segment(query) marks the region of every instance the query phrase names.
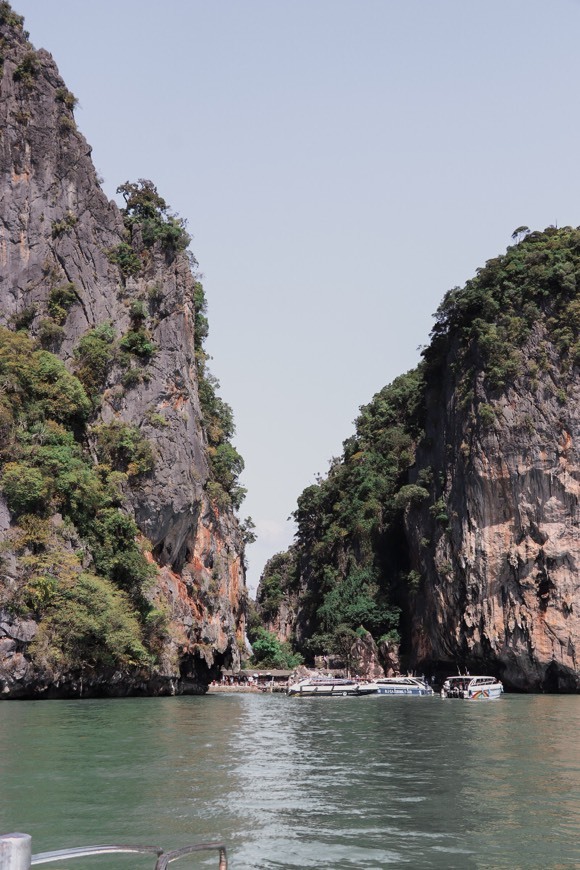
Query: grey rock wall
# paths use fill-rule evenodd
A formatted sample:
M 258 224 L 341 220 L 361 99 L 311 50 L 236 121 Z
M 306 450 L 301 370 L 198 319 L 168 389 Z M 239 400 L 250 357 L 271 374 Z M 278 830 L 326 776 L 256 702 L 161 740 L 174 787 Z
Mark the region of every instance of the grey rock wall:
M 580 491 L 580 385 L 564 368 L 541 323 L 522 352 L 522 373 L 501 397 L 486 394 L 481 377 L 476 383 L 475 400 L 493 408 L 496 417 L 485 425 L 473 412 L 476 406 L 464 408 L 451 365 L 447 365 L 443 383 L 429 394 L 427 439 L 416 460 L 419 467 L 430 466 L 439 477 L 448 522 L 437 521 L 427 505 L 409 510 L 406 520 L 412 562 L 424 579 L 414 610 L 413 646 L 416 666 L 479 669 L 490 669 L 499 674 L 510 687 L 523 690 L 576 691 L 580 688 L 577 651 L 580 645 L 580 516 L 578 499 Z M 540 344 L 550 361 L 539 382 L 527 375 L 527 362 L 535 358 Z
M 171 633 L 157 675 L 97 675 L 94 692 L 117 694 L 153 691 L 203 691 L 213 670 L 222 664 L 237 665 L 244 635 L 245 578 L 242 537 L 232 510 L 222 511 L 210 503 L 205 490 L 209 474 L 206 439 L 200 412 L 194 355 L 194 278 L 185 253 L 168 254 L 157 248 L 142 251 L 143 268 L 138 278 L 124 278 L 107 254 L 125 238 L 122 214 L 102 191 L 91 158 L 91 149 L 75 125 L 72 111 L 62 99 L 67 89 L 50 54 L 43 50 L 35 52 L 20 28 L 2 25 L 4 63 L 0 84 L 0 324 L 11 327 L 28 314 L 30 335 L 37 335 L 46 316 L 49 291 L 56 283 L 73 283 L 77 297 L 67 314 L 60 339 L 51 347 L 73 371 L 75 346 L 88 329 L 110 321 L 118 338 L 130 329 L 130 301 L 142 298 L 150 310 L 147 324 L 157 349 L 140 382 L 128 389 L 121 386 L 122 370 L 112 367 L 103 390 L 101 409 L 92 423 L 120 421 L 136 425 L 155 448 L 155 468 L 150 474 L 130 479 L 125 488 L 125 509 L 133 515 L 159 569 L 152 598 L 170 609 Z M 26 665 L 26 639 L 10 637 L 6 621 L 0 625 L 0 677 L 6 694 L 54 694 L 56 690 Z M 29 54 L 33 53 L 38 72 L 26 83 L 13 75 Z M 4 501 L 0 501 L 0 537 L 10 529 L 10 519 Z M 9 583 L 15 568 L 8 553 L 3 583 Z M 9 631 L 20 635 L 23 629 L 14 618 Z M 18 664 L 7 665 L 8 658 L 13 659 L 18 645 Z

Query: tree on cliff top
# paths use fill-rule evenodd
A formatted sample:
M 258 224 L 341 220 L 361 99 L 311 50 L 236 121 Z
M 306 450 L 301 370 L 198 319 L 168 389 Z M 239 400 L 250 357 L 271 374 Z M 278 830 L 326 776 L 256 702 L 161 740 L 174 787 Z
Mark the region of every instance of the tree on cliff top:
M 176 215 L 169 214 L 167 203 L 159 194 L 153 182 L 147 179 L 139 179 L 137 183 L 126 182 L 118 187 L 116 191 L 122 195 L 126 204 L 123 213 L 126 226 L 130 231 L 135 224 L 139 225 L 143 242 L 147 248 L 158 242 L 164 250 L 173 252 L 186 250 L 192 239 L 186 230 L 186 221 Z

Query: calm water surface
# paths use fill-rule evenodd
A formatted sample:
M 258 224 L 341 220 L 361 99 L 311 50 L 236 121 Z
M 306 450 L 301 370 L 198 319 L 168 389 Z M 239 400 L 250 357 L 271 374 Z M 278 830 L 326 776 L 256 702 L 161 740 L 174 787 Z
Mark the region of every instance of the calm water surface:
M 34 852 L 107 841 L 157 844 L 169 849 L 202 840 L 225 840 L 232 870 L 255 868 L 580 868 L 580 696 L 504 696 L 500 701 L 480 704 L 431 698 L 389 698 L 299 699 L 278 695 L 212 695 L 204 697 L 84 701 L 0 702 L 0 830 L 31 833 Z M 121 856 L 114 865 L 124 870 L 152 866 Z M 82 865 L 93 870 L 109 869 L 112 860 L 97 858 Z M 196 864 L 181 862 L 174 868 L 215 867 L 217 861 L 208 858 Z

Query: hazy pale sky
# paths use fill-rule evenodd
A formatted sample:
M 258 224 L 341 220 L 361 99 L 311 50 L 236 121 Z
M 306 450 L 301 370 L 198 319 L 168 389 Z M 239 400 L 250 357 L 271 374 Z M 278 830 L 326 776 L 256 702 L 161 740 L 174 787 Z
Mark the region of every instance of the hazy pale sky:
M 288 519 L 301 492 L 341 449 L 359 409 L 383 386 L 418 362 L 418 346 L 427 343 L 433 313 L 447 289 L 463 283 L 488 259 L 504 251 L 516 226 L 580 225 L 580 125 L 578 107 L 580 7 L 578 0 L 183 0 L 14 0 L 13 7 L 24 16 L 34 45 L 51 51 L 69 88 L 78 96 L 77 123 L 93 148 L 93 158 L 110 197 L 124 181 L 151 178 L 174 211 L 187 219 L 209 303 L 211 369 L 221 382 L 221 396 L 233 407 L 237 426 L 235 442 L 247 464 L 242 480 L 249 493 L 239 513 L 255 520 L 260 541 L 248 549 L 250 587 L 255 589 L 265 560 L 291 543 L 293 528 Z

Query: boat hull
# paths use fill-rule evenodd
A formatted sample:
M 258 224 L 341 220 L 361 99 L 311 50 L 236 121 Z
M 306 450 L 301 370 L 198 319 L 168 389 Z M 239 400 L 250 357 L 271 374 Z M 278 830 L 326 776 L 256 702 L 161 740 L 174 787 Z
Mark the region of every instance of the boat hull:
M 389 686 L 383 687 L 379 686 L 377 690 L 377 695 L 404 696 L 433 696 L 433 690 L 422 689 L 418 687 L 397 687 Z
M 470 700 L 492 700 L 500 698 L 503 692 L 503 688 L 499 686 L 492 686 L 488 687 L 484 687 L 477 689 L 470 689 L 467 694 L 465 699 Z

